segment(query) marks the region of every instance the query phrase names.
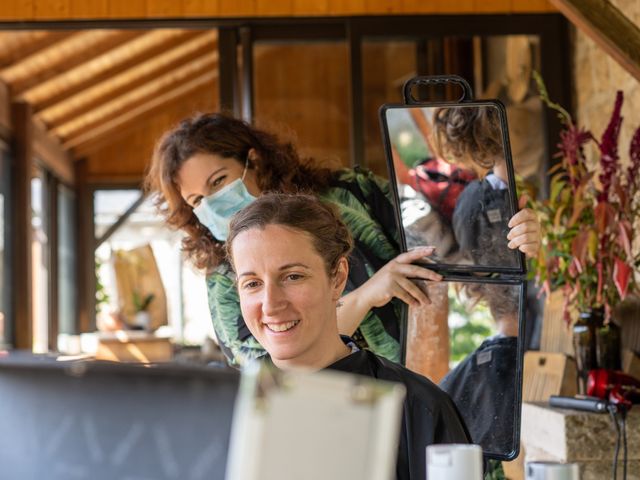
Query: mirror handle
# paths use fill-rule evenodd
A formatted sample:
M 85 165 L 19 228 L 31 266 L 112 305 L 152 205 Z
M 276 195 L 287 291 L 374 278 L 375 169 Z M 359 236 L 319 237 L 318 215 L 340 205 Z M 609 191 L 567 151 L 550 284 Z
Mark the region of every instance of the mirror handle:
M 432 76 L 419 76 L 411 78 L 404 84 L 403 91 L 404 103 L 408 105 L 415 105 L 423 103 L 413 97 L 412 92 L 413 87 L 417 85 L 444 85 L 451 84 L 458 85 L 463 91 L 462 95 L 457 102 L 466 102 L 473 101 L 473 95 L 472 90 L 469 84 L 464 78 L 457 75 L 434 75 Z

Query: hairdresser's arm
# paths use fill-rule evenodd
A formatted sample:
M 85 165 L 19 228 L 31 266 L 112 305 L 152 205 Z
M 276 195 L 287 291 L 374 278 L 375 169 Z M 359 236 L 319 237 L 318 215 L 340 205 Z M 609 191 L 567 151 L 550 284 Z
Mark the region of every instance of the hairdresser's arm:
M 375 307 L 380 307 L 388 303 L 393 297 L 397 297 L 409 305 L 417 306 L 431 303 L 428 297 L 410 278 L 432 281 L 439 281 L 442 277 L 437 273 L 412 263 L 435 252 L 433 247 L 420 247 L 397 256 L 383 267 L 367 281 L 359 287 L 341 298 L 341 303 L 338 309 L 338 325 L 340 334 L 352 335 L 370 310 Z
M 535 212 L 528 208 L 523 208 L 526 204 L 526 197 L 521 197 L 519 201 L 521 210 L 511 218 L 508 225 L 510 230 L 506 238 L 509 240 L 508 247 L 512 249 L 517 249 L 524 253 L 528 258 L 534 258 L 538 255 L 541 244 L 541 227 L 537 216 Z

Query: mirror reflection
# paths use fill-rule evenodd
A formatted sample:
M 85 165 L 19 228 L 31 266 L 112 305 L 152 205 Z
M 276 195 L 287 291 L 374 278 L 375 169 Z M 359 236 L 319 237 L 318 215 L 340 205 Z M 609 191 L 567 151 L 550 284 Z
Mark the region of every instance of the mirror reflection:
M 440 358 L 445 368 L 431 376 L 451 397 L 456 404 L 469 429 L 473 442 L 482 446 L 485 454 L 492 456 L 507 456 L 516 449 L 516 434 L 514 428 L 518 415 L 518 354 L 520 315 L 523 296 L 523 286 L 519 283 L 444 282 L 427 284 L 423 282 L 421 286 L 428 294 L 433 303 L 429 306 L 414 310 L 410 315 L 407 331 L 407 366 L 415 370 L 424 370 L 426 361 L 432 366 L 440 360 L 432 356 L 426 359 L 422 354 L 425 348 L 424 333 L 425 329 L 433 336 L 448 340 L 446 347 L 440 349 Z
M 473 105 L 447 106 L 403 106 L 387 108 L 384 113 L 384 133 L 391 149 L 393 168 L 397 181 L 402 223 L 407 247 L 434 245 L 437 249 L 431 260 L 437 263 L 483 267 L 520 268 L 520 258 L 517 252 L 507 247 L 508 222 L 515 212 L 511 197 L 509 172 L 513 171 L 504 146 L 504 133 L 501 126 L 502 112 L 496 105 Z

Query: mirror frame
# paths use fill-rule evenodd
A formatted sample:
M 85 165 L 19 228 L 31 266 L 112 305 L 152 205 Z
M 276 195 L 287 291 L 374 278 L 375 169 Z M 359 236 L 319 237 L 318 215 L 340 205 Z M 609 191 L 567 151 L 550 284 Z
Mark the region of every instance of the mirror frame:
M 402 222 L 397 181 L 393 163 L 386 112 L 397 109 L 435 107 L 492 107 L 498 109 L 505 159 L 507 164 L 510 207 L 515 215 L 518 211 L 515 177 L 510 146 L 506 112 L 504 105 L 497 99 L 482 100 L 478 101 L 474 100 L 470 85 L 465 79 L 456 75 L 439 75 L 437 76 L 418 76 L 407 81 L 403 88 L 404 103 L 383 104 L 379 110 L 381 133 L 386 157 L 396 222 L 400 239 L 402 252 L 407 252 L 406 236 Z M 515 460 L 520 450 L 520 426 L 522 398 L 525 316 L 526 284 L 526 260 L 524 254 L 518 251 L 518 267 L 459 265 L 436 262 L 428 265 L 429 269 L 436 271 L 443 276 L 442 282 L 507 284 L 521 287 L 519 311 L 516 371 L 514 380 L 515 398 L 513 417 L 513 442 L 511 452 L 491 452 L 483 449 L 484 458 L 505 461 Z M 458 101 L 443 101 L 433 102 L 416 100 L 412 93 L 413 88 L 419 85 L 456 85 L 461 88 L 462 94 Z M 405 308 L 401 326 L 401 363 L 406 364 L 407 332 L 407 308 Z M 491 274 L 486 276 L 477 276 L 476 273 Z
M 396 175 L 391 152 L 391 142 L 388 135 L 388 125 L 386 115 L 388 111 L 399 109 L 432 107 L 436 108 L 443 107 L 454 107 L 458 106 L 467 107 L 489 107 L 496 108 L 499 113 L 505 159 L 507 164 L 509 195 L 508 193 L 509 206 L 515 215 L 518 211 L 518 204 L 516 190 L 515 176 L 509 142 L 505 106 L 497 100 L 483 100 L 481 101 L 447 102 L 438 102 L 415 104 L 385 104 L 380 107 L 379 111 L 381 126 L 381 131 L 387 163 L 387 168 L 392 191 L 395 199 L 399 199 L 399 194 Z M 469 276 L 474 273 L 490 273 L 520 275 L 526 274 L 526 261 L 523 253 L 518 251 L 516 256 L 518 265 L 514 267 L 480 265 L 465 265 L 435 262 L 427 264 L 429 268 L 441 274 L 445 280 L 455 278 L 460 279 L 460 276 Z M 407 251 L 407 243 L 401 215 L 399 202 L 394 202 L 395 217 L 400 239 L 402 251 Z

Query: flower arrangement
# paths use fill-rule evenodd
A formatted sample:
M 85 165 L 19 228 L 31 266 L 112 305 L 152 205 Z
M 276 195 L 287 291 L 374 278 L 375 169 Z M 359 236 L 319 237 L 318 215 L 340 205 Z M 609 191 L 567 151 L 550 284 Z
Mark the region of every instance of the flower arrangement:
M 626 169 L 621 165 L 618 150 L 619 131 L 623 120 L 621 113 L 623 94 L 618 90 L 610 122 L 598 142 L 591 132 L 576 125 L 566 110 L 550 100 L 540 76 L 536 75 L 541 98 L 549 107 L 557 111 L 563 126 L 557 155 L 562 161 L 550 170 L 550 193 L 548 201 L 530 201 L 530 206 L 539 213 L 543 236 L 543 244 L 538 257 L 532 264 L 538 283 L 547 294 L 554 290 L 562 290 L 564 298 L 564 318 L 570 321 L 569 310 L 585 311 L 592 308 L 604 307 L 606 320 L 610 317 L 611 309 L 630 294 L 638 292 L 639 288 L 633 273 L 640 265 L 640 255 L 633 251 L 632 240 L 639 233 L 637 221 L 640 210 L 640 127 L 635 131 L 629 148 L 630 162 Z M 596 144 L 600 161 L 595 165 L 588 165 L 584 148 Z

